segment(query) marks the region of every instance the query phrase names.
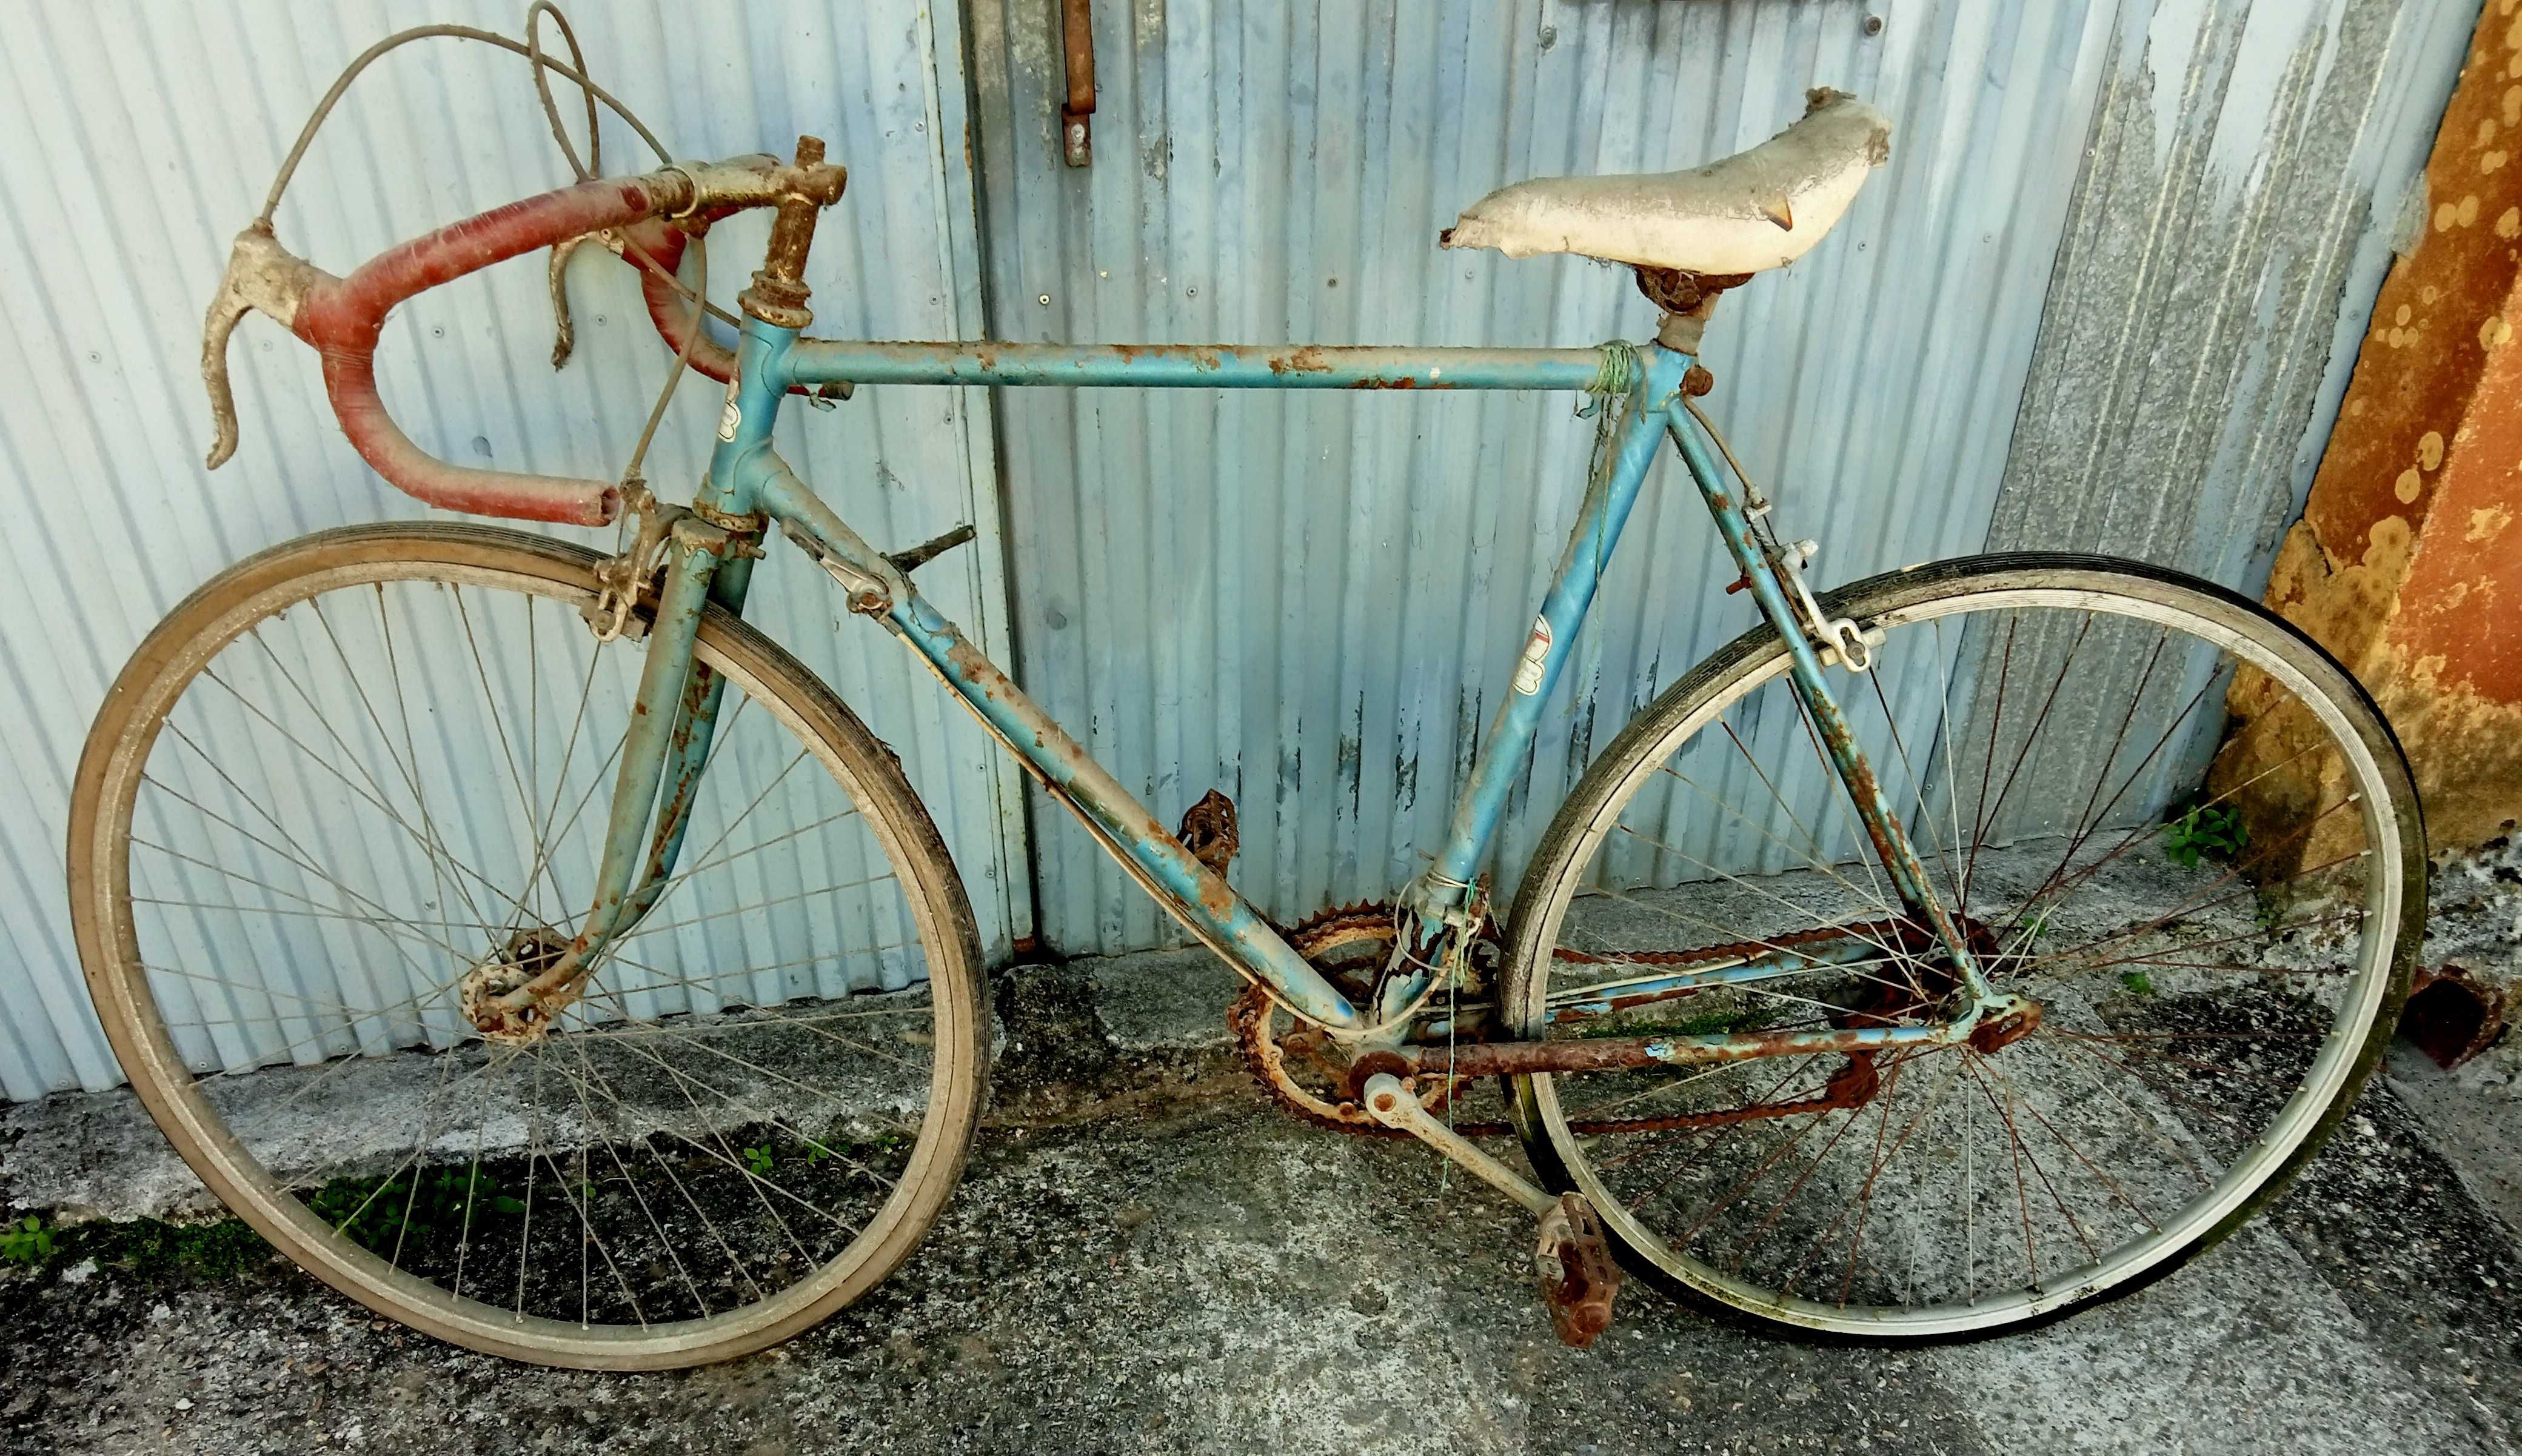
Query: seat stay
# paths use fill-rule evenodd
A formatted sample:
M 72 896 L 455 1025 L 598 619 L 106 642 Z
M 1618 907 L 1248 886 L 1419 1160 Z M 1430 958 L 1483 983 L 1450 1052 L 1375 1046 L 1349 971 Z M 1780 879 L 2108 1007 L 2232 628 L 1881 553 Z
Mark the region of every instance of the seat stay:
M 1762 613 L 1780 634 L 1789 655 L 1788 674 L 1795 694 L 1847 794 L 1861 825 L 1907 911 L 1932 931 L 1952 963 L 1973 1007 L 1986 1010 L 2004 1001 L 1989 985 L 1975 951 L 1935 889 L 1921 858 L 1886 795 L 1829 683 L 1817 646 L 1808 634 L 1776 566 L 1753 535 L 1751 518 L 1729 490 L 1688 410 L 1675 408 L 1666 413 L 1671 438 L 1713 515 L 1721 537 Z

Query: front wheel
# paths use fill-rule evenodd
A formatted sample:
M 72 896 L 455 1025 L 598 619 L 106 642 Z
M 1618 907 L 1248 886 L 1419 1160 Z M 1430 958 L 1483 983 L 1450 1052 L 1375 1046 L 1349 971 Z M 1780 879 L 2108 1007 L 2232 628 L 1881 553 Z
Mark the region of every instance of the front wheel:
M 1667 1288 L 1765 1326 L 1881 1341 L 1972 1339 L 2042 1321 L 2141 1287 L 2232 1231 L 2307 1163 L 2370 1073 L 2405 1000 L 2426 908 L 2423 832 L 2412 778 L 2387 725 L 2355 680 L 2306 636 L 2256 604 L 2194 579 L 2105 557 L 2031 554 L 1960 560 L 1879 577 L 1830 593 L 1823 607 L 1881 635 L 1870 673 L 1831 678 L 1888 799 L 1996 988 L 2038 1003 L 2037 1027 L 2010 1043 L 1524 1078 L 1515 1088 L 1518 1127 L 1543 1177 L 1592 1199 L 1630 1265 Z M 1518 895 L 1501 1011 L 1527 1038 L 1925 1025 L 1953 1014 L 1957 977 L 1892 890 L 1788 683 L 1783 641 L 1765 626 L 1735 640 L 1665 692 L 1593 765 L 1548 831 Z M 1744 978 L 1681 989 L 1675 977 L 1748 963 Z
M 632 714 L 644 644 L 635 634 L 598 640 L 592 552 L 509 531 L 433 524 L 333 531 L 281 545 L 227 570 L 179 605 L 134 653 L 92 728 L 74 791 L 68 870 L 76 942 L 104 1028 L 140 1099 L 205 1183 L 294 1261 L 383 1314 L 478 1350 L 547 1364 L 621 1369 L 688 1365 L 745 1353 L 796 1333 L 873 1286 L 916 1245 L 957 1178 L 982 1104 L 989 1025 L 972 915 L 942 842 L 891 753 L 803 666 L 748 625 L 712 607 L 699 628 L 696 662 L 727 686 L 678 866 L 646 916 L 604 947 L 582 998 L 532 1033 L 484 1040 L 460 1007 L 468 984 L 564 945 L 591 901 L 617 762 Z

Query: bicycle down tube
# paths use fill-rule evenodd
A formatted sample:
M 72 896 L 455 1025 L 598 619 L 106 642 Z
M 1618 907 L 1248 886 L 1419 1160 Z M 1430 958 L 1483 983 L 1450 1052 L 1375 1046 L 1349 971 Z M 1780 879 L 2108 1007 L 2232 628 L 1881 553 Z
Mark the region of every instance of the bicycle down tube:
M 713 459 L 695 509 L 711 521 L 759 515 L 800 540 L 843 586 L 853 611 L 873 617 L 913 650 L 1046 788 L 1071 810 L 1115 859 L 1214 951 L 1275 990 L 1296 1013 L 1340 1033 L 1359 1034 L 1392 1008 L 1354 1007 L 1219 875 L 1193 858 L 1150 812 L 915 589 L 905 572 L 859 536 L 780 460 L 770 442 L 778 409 L 791 387 L 868 383 L 1094 387 L 1621 390 L 1628 405 L 1608 467 L 1591 479 L 1563 554 L 1429 873 L 1415 891 L 1413 908 L 1436 921 L 1463 911 L 1556 683 L 1655 457 L 1667 438 L 1678 446 L 1765 615 L 1788 636 L 1798 693 L 1823 726 L 1841 722 L 1819 663 L 1741 508 L 1724 490 L 1679 400 L 1691 356 L 1651 345 L 1635 351 L 1636 368 L 1621 370 L 1609 350 L 1365 349 L 800 342 L 796 331 L 747 318 Z M 680 841 L 679 808 L 706 764 L 718 689 L 689 659 L 703 596 L 740 610 L 751 561 L 736 553 L 718 563 L 700 518 L 678 520 L 630 740 L 625 747 L 595 909 L 572 952 L 583 962 L 635 922 L 673 871 Z M 1853 747 L 1833 760 L 1908 907 L 1961 952 L 1904 833 Z M 1687 1061 L 1763 1055 L 1761 1038 L 1719 1035 L 1663 1039 L 1634 1058 Z M 1856 1050 L 1915 1039 L 1921 1029 L 1854 1028 L 1807 1034 L 1806 1039 Z M 1965 1034 L 1981 1012 L 1976 1004 L 1938 1037 Z

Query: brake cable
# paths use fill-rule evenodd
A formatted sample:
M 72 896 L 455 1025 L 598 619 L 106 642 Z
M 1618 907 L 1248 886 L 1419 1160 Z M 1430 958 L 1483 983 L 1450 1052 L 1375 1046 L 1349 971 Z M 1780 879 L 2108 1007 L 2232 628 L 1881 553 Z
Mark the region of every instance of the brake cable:
M 596 180 L 602 164 L 597 106 L 599 102 L 624 121 L 666 165 L 675 163 L 671 152 L 630 107 L 593 81 L 575 30 L 553 0 L 534 0 L 526 13 L 524 41 L 470 25 L 435 23 L 390 33 L 350 60 L 317 103 L 274 177 L 257 223 L 269 232 L 277 208 L 318 131 L 356 78 L 377 60 L 406 44 L 423 39 L 444 38 L 477 41 L 526 58 L 532 67 L 537 98 L 561 155 L 579 183 Z M 708 315 L 740 328 L 737 317 L 708 300 L 706 238 L 695 232 L 690 241 L 696 283 L 689 286 L 630 238 L 620 238 L 627 260 L 660 278 Z M 661 390 L 619 480 L 626 487 L 645 485 L 641 466 L 703 331 L 697 320 L 678 350 L 673 372 Z M 569 138 L 547 73 L 555 73 L 580 89 L 586 105 L 588 145 L 584 161 Z M 537 22 L 548 12 L 571 55 L 567 64 L 543 52 Z
M 388 35 L 351 60 L 319 101 L 278 170 L 257 221 L 268 228 L 283 195 L 319 127 L 355 78 L 373 62 L 400 46 L 424 38 L 444 37 L 480 41 L 527 58 L 540 68 L 556 71 L 620 117 L 655 152 L 661 163 L 672 164 L 674 157 L 635 114 L 617 98 L 591 81 L 581 70 L 539 53 L 538 46 L 466 24 L 440 23 L 410 27 Z M 540 0 L 529 13 L 528 27 L 532 35 L 534 15 L 549 2 Z M 546 106 L 550 110 L 548 91 L 544 87 Z M 581 181 L 588 175 L 579 170 Z

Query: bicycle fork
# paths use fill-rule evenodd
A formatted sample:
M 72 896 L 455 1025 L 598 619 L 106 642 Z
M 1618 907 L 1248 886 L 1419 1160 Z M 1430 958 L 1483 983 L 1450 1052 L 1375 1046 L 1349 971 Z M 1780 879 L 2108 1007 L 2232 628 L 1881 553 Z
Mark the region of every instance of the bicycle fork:
M 618 575 L 605 586 L 619 600 L 599 600 L 588 619 L 600 641 L 643 620 L 646 647 L 628 731 L 621 746 L 594 895 L 576 931 L 564 942 L 549 932 L 528 930 L 466 975 L 460 1000 L 469 1020 L 491 1040 L 524 1041 L 538 1037 L 583 992 L 605 948 L 636 927 L 671 883 L 689 826 L 693 798 L 710 764 L 725 681 L 695 655 L 701 621 L 711 604 L 741 614 L 766 519 L 748 511 L 752 493 L 741 485 L 767 458 L 777 398 L 765 384 L 740 378 L 729 392 L 729 412 L 752 415 L 741 430 L 726 430 L 691 508 L 645 502 L 641 537 L 608 567 Z M 664 569 L 651 613 L 634 612 L 653 568 L 643 544 L 658 531 Z
M 740 612 L 750 580 L 749 541 L 696 515 L 677 513 L 664 534 L 665 575 L 645 626 L 646 646 L 630 725 L 620 749 L 595 894 L 576 931 L 565 942 L 540 927 L 527 931 L 465 976 L 461 1000 L 468 1017 L 487 1038 L 510 1041 L 532 1041 L 580 995 L 602 949 L 640 921 L 670 882 L 689 825 L 691 801 L 708 763 L 725 684 L 723 677 L 695 658 L 700 620 L 711 603 Z M 639 584 L 625 580 L 622 590 L 636 593 Z

